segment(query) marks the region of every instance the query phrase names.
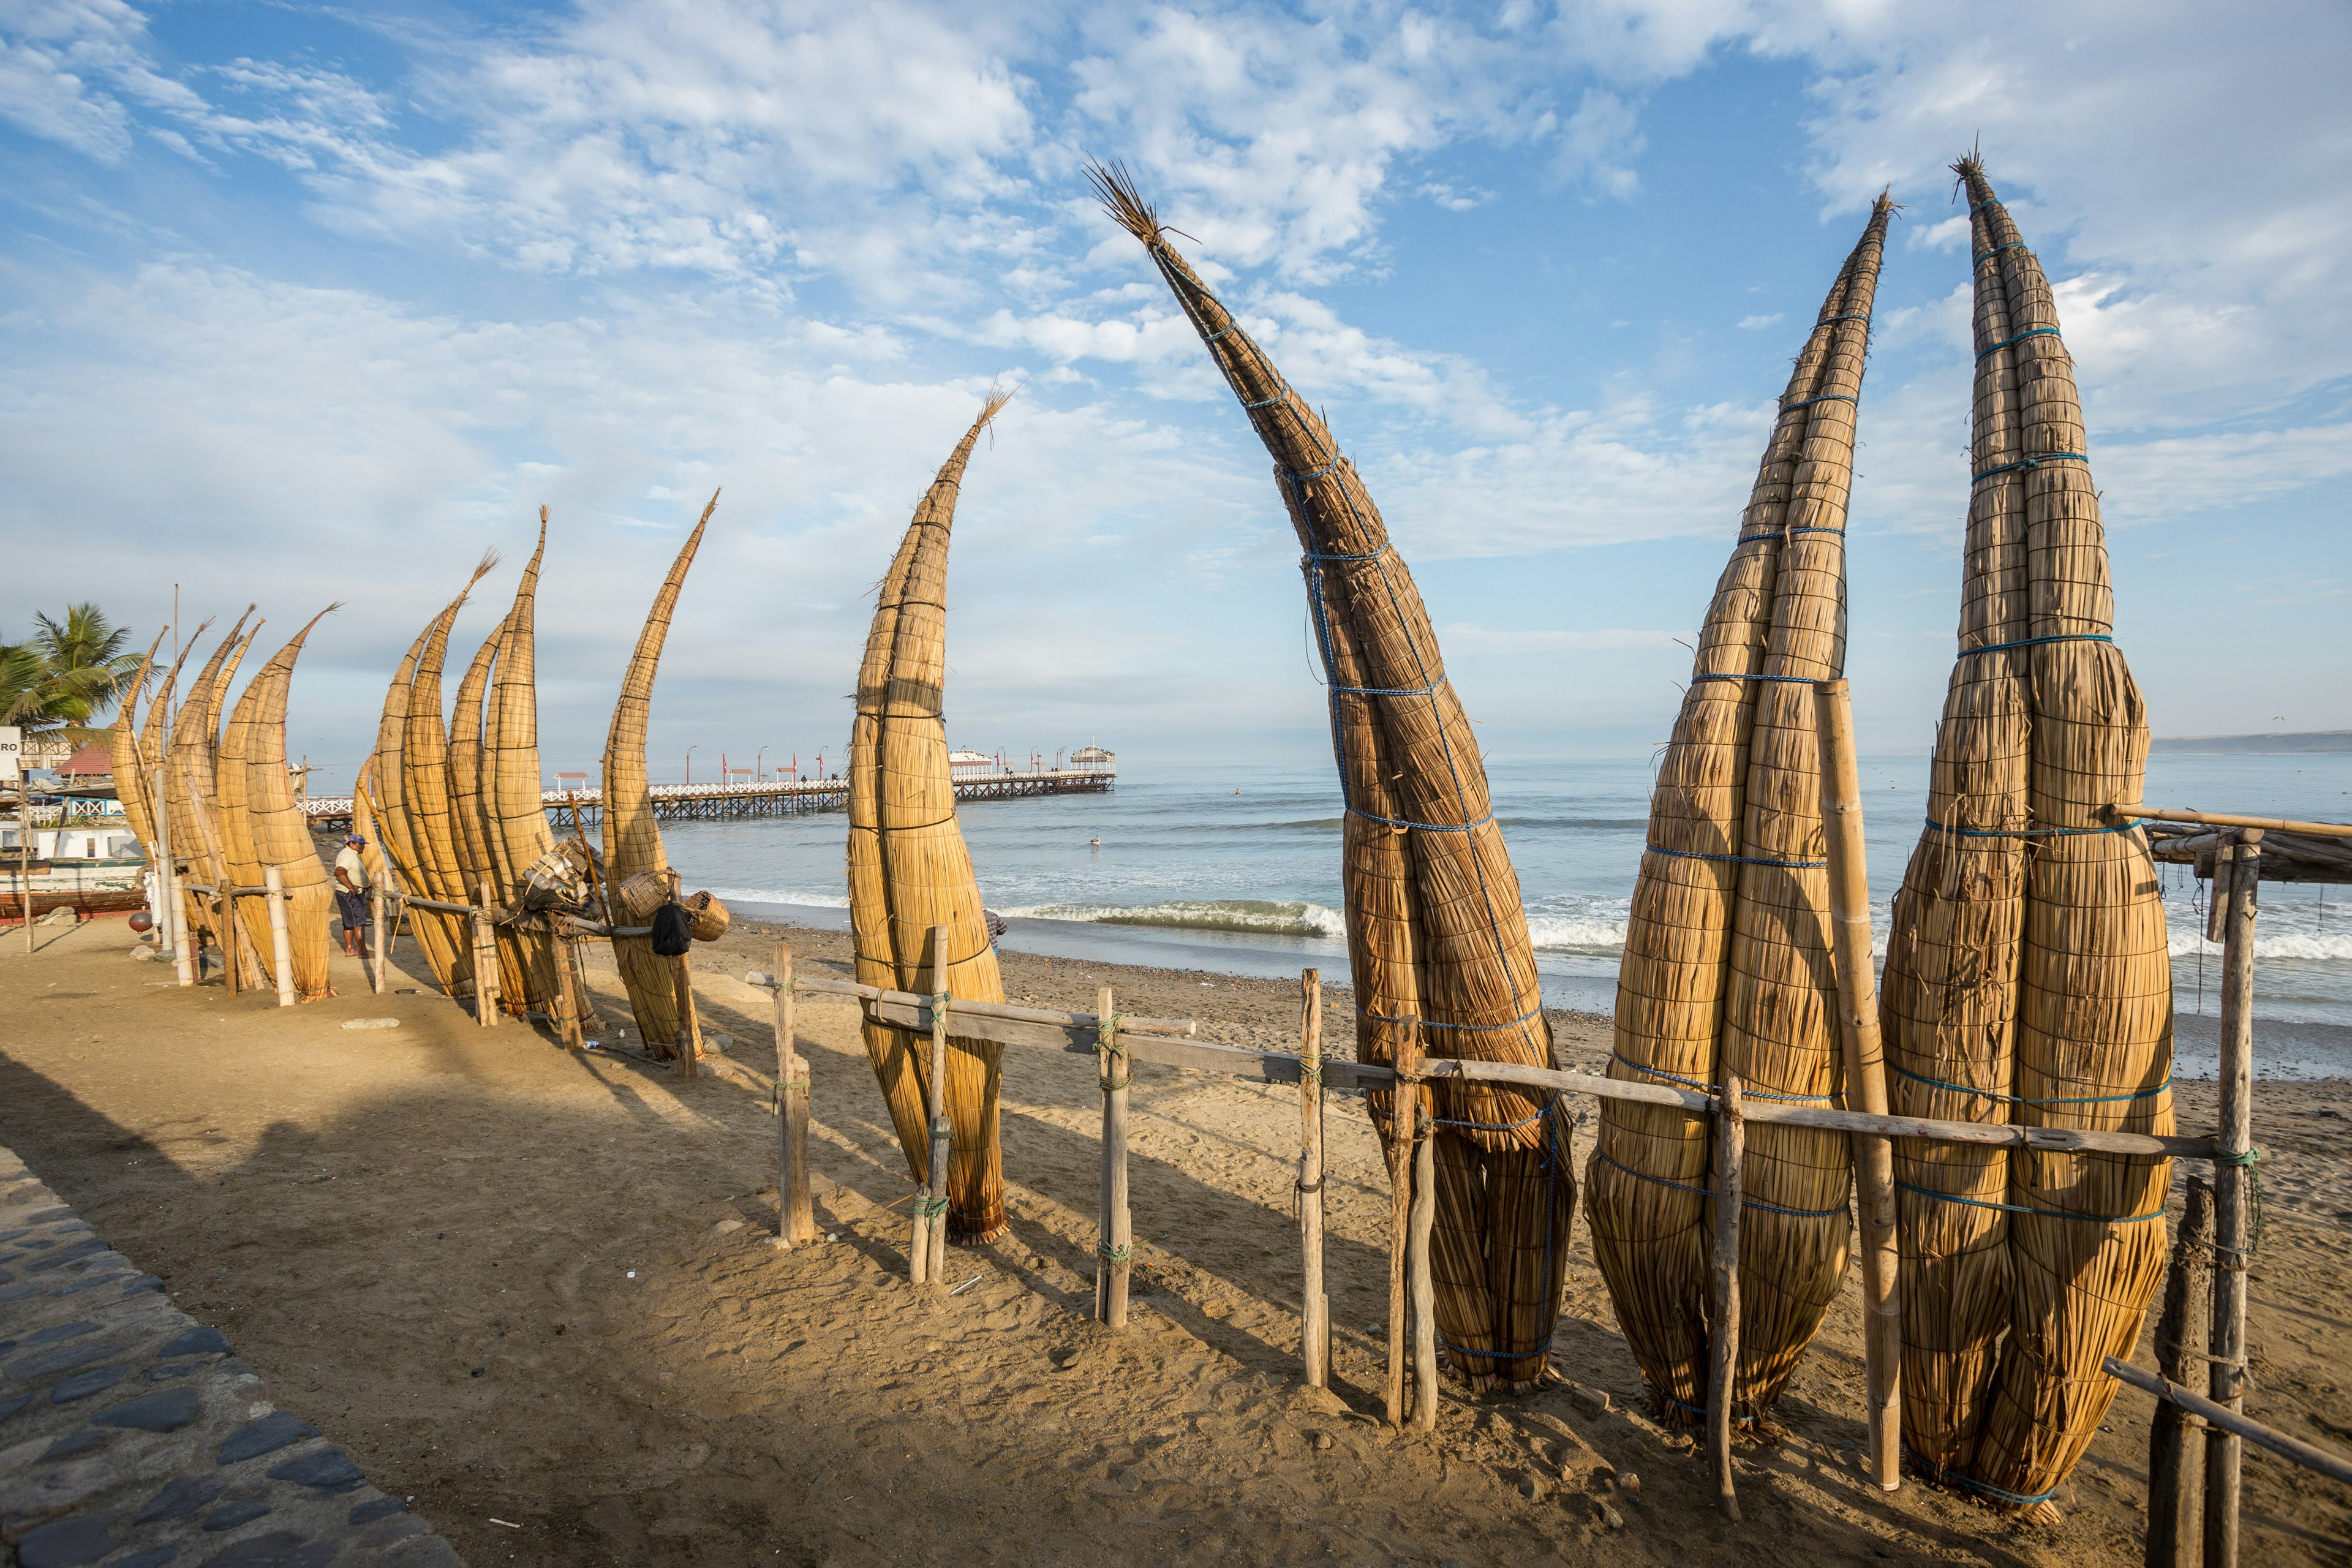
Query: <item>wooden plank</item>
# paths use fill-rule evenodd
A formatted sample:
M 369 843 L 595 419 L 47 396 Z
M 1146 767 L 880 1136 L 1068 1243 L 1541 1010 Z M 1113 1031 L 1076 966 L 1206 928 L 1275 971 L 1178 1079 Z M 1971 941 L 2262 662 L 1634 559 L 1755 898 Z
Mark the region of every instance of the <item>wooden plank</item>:
M 2104 1371 L 2116 1379 L 2177 1405 L 2232 1438 L 2248 1441 L 2340 1482 L 2352 1484 L 2352 1459 L 2284 1434 L 2116 1357 L 2111 1355 L 2104 1358 Z M 2209 1556 L 2207 1568 L 2219 1568 Z
M 2152 1423 L 2149 1466 L 2149 1508 L 2146 1553 L 2147 1568 L 2199 1568 L 2201 1563 L 2205 1442 L 2202 1431 L 2177 1403 L 2160 1400 Z M 2174 1246 L 2154 1346 L 2164 1379 L 2180 1384 L 2201 1373 L 2210 1331 L 2214 1205 L 2211 1180 L 2201 1174 L 2189 1177 L 2185 1218 Z
M 788 1248 L 800 1242 L 814 1240 L 815 1235 L 808 1178 L 807 1139 L 810 1110 L 808 1066 L 796 1052 L 795 994 L 791 982 L 794 960 L 790 945 L 780 939 L 775 944 L 776 973 L 782 979 L 773 994 L 773 1026 L 777 1061 L 777 1101 L 780 1140 L 778 1247 Z
M 282 872 L 275 865 L 265 868 L 265 886 L 271 934 L 278 1005 L 282 1007 L 294 1006 L 297 1001 L 292 975 L 291 944 L 287 898 L 284 891 Z
M 2246 1353 L 2246 1286 L 2252 1245 L 2251 1194 L 2253 981 L 2262 831 L 2242 831 L 2235 849 L 2224 940 L 2218 1082 L 2221 1128 L 2215 1168 L 2215 1270 L 2208 1389 L 2213 1405 L 2233 1415 L 2242 1410 Z M 2204 1533 L 2204 1568 L 2235 1568 L 2240 1559 L 2242 1434 L 2219 1422 L 2208 1435 Z
M 1888 1110 L 1877 1003 L 1858 761 L 1847 682 L 1842 679 L 1815 683 L 1821 814 L 1824 831 L 1846 1102 L 1866 1112 L 1883 1114 Z M 1901 1471 L 1900 1376 L 1902 1329 L 1898 1294 L 1899 1264 L 1892 1141 L 1883 1135 L 1849 1134 L 1861 1228 L 1867 1432 L 1865 1467 L 1874 1483 L 1885 1492 L 1899 1489 Z
M 931 1193 L 930 1221 L 926 1236 L 929 1253 L 928 1275 L 934 1285 L 943 1284 L 946 1269 L 945 1255 L 952 1129 L 945 1106 L 945 1080 L 948 1070 L 950 1002 L 947 975 L 950 927 L 940 923 L 929 930 L 933 994 L 930 999 L 930 1046 L 928 1109 L 929 1185 Z
M 1714 1131 L 1715 1190 L 1710 1273 L 1709 1371 L 1706 1415 L 1709 1450 L 1718 1510 L 1729 1521 L 1740 1521 L 1731 1449 L 1731 1428 L 1739 1341 L 1738 1263 L 1744 1152 L 1742 1101 L 1737 1075 L 1726 1073 Z
M 1388 1151 L 1391 1181 L 1391 1209 L 1389 1242 L 1388 1369 L 1384 1412 L 1391 1426 L 1404 1426 L 1409 1314 L 1407 1268 L 1415 1131 L 1419 1114 L 1418 1044 L 1417 1020 L 1407 1017 L 1397 1029 L 1397 1058 Z
M 1407 1234 L 1408 1284 L 1412 1318 L 1412 1426 L 1421 1432 L 1433 1432 L 1438 1415 L 1439 1395 L 1433 1285 L 1431 1254 L 1435 1188 L 1433 1170 L 1434 1131 L 1424 1113 L 1412 1145 L 1412 1188 Z
M 2338 837 L 2352 838 L 2352 824 L 2337 824 L 2272 818 L 2232 814 L 2154 807 L 2142 805 L 2115 805 L 2106 808 L 2112 817 L 2191 823 Z
M 1116 1016 L 1111 987 L 1103 986 L 1097 995 L 1100 1088 L 1102 1095 L 1102 1172 L 1097 1274 L 1098 1319 L 1112 1331 L 1126 1327 L 1131 1275 L 1132 1235 L 1129 1189 L 1128 1115 L 1131 1070 L 1122 1037 L 1122 1025 Z
M 1309 968 L 1301 973 L 1302 992 L 1300 1106 L 1302 1123 L 1301 1154 L 1297 1178 L 1302 1253 L 1301 1332 L 1302 1380 L 1307 1387 L 1328 1388 L 1329 1369 L 1328 1309 L 1324 1284 L 1323 1108 L 1321 1064 L 1322 991 L 1318 969 Z

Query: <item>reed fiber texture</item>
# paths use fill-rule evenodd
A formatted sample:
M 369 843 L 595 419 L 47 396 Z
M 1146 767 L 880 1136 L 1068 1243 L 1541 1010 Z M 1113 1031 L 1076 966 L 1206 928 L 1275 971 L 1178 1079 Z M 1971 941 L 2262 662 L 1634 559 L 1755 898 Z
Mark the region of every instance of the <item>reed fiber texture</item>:
M 375 802 L 378 792 L 375 774 L 375 758 L 372 755 L 363 761 L 354 784 L 352 832 L 363 840 L 360 854 L 372 889 L 386 889 L 390 883 L 389 864 L 383 850 L 382 831 Z M 396 919 L 390 923 L 396 928 Z
M 173 817 L 171 776 L 174 771 L 169 757 L 169 724 L 174 710 L 179 674 L 212 622 L 208 619 L 198 626 L 177 654 L 156 689 L 142 731 L 140 751 L 151 793 L 147 804 L 160 849 L 162 833 L 172 830 L 172 859 L 177 864 L 187 858 Z M 194 896 L 183 894 L 178 913 L 184 918 L 191 913 Z
M 245 758 L 247 813 L 255 850 L 261 866 L 277 868 L 289 894 L 288 912 L 293 985 L 299 1001 L 309 1002 L 336 994 L 329 981 L 330 954 L 335 948 L 333 888 L 310 833 L 307 816 L 295 797 L 289 772 L 285 731 L 291 675 L 307 637 L 320 619 L 339 606 L 331 605 L 310 622 L 267 663 L 251 683 L 259 695 L 247 729 Z
M 152 783 L 136 721 L 136 707 L 146 689 L 161 643 L 169 631 L 168 626 L 154 640 L 120 700 L 116 721 L 110 732 L 110 768 L 118 799 L 139 843 L 152 855 L 156 839 L 149 803 Z
M 264 684 L 258 678 L 249 682 L 234 707 L 220 739 L 215 767 L 221 827 L 231 881 L 241 887 L 259 886 L 264 879 L 251 818 L 247 765 Z M 242 935 L 258 974 L 273 982 L 274 947 L 267 900 L 245 899 L 236 900 L 236 911 L 243 926 Z M 247 639 L 259 633 L 258 624 Z
M 403 747 L 404 786 L 403 801 L 425 886 L 435 899 L 471 904 L 477 900 L 478 889 L 467 886 L 451 813 L 447 761 L 448 733 L 443 715 L 443 670 L 454 620 L 464 601 L 462 597 L 448 607 L 429 630 L 412 680 Z
M 501 890 L 505 885 L 492 847 L 484 796 L 485 710 L 490 678 L 504 625 L 503 621 L 480 643 L 459 684 L 450 716 L 446 765 L 451 818 L 466 888 L 478 889 L 486 879 Z M 501 942 L 498 948 L 501 1005 L 513 1012 L 524 979 L 509 943 Z
M 1097 165 L 1088 172 L 1110 216 L 1139 239 L 1197 331 L 1275 462 L 1276 483 L 1301 544 L 1307 601 L 1328 686 L 1334 747 L 1346 807 L 1342 860 L 1360 1058 L 1388 1066 L 1401 1055 L 1549 1066 L 1554 1060 L 1517 881 L 1493 814 L 1480 746 L 1453 686 L 1423 600 L 1359 474 L 1326 426 L 1179 254 L 1123 171 Z M 1547 1375 L 1576 1194 L 1566 1123 L 1555 1100 L 1496 1084 L 1450 1083 L 1414 1091 L 1433 1112 L 1437 1178 L 1432 1257 L 1438 1336 L 1449 1363 L 1477 1386 L 1532 1386 Z M 1405 1157 L 1390 1094 L 1367 1097 L 1390 1160 Z
M 1690 683 L 1659 769 L 1621 966 L 1610 1077 L 1710 1089 L 1732 1076 L 1747 1094 L 1783 1101 L 1836 1104 L 1843 1090 L 1811 682 L 1843 672 L 1844 531 L 1871 314 L 1892 203 L 1883 195 L 1829 291 L 1790 374 L 1729 558 L 1705 617 Z M 1587 1179 L 1593 1249 L 1627 1341 L 1665 1419 L 1695 1424 L 1706 1409 L 1710 1152 L 1707 1120 L 1678 1110 L 1608 1100 Z M 1740 1222 L 1740 1353 L 1730 1399 L 1738 1416 L 1769 1413 L 1841 1284 L 1850 1248 L 1851 1158 L 1844 1134 L 1760 1124 L 1748 1128 Z
M 2171 986 L 2158 884 L 2142 830 L 2106 823 L 2104 807 L 2139 800 L 2148 737 L 2143 701 L 2114 637 L 2108 560 L 2072 365 L 2045 275 L 1973 157 L 1954 165 L 1970 201 L 1976 346 L 1969 563 L 1958 658 L 1937 748 L 1929 819 L 1897 900 L 1885 1005 L 1892 1101 L 1898 1111 L 2045 1126 L 2171 1132 Z M 2169 1162 L 2151 1157 L 2029 1152 L 1998 1163 L 1897 1145 L 1905 1257 L 1906 1436 L 1920 1468 L 2005 1510 L 2035 1509 L 2063 1483 L 2098 1429 L 2117 1388 L 2100 1363 L 2132 1351 L 2164 1260 Z M 1948 1366 L 1910 1387 L 1910 1363 L 1940 1357 Z
M 880 585 L 858 678 L 849 756 L 850 804 L 847 868 L 856 974 L 861 983 L 992 1004 L 1004 1000 L 998 963 L 957 816 L 944 728 L 945 596 L 950 533 L 961 483 L 977 439 L 1010 395 L 992 393 L 919 502 Z M 942 1098 L 950 1126 L 947 1222 L 953 1236 L 988 1240 L 1006 1230 L 998 1116 L 1000 1045 L 950 1036 Z M 868 1054 L 914 1180 L 928 1180 L 927 1098 L 930 1076 L 929 1037 L 869 1020 L 862 1026 Z M 947 952 L 932 952 L 932 928 L 948 927 Z
M 667 873 L 668 864 L 652 805 L 646 748 L 652 691 L 667 632 L 685 580 L 719 498 L 717 490 L 669 568 L 638 637 L 614 710 L 601 766 L 604 808 L 602 821 L 605 887 L 614 889 L 632 876 L 649 871 Z M 680 1026 L 669 961 L 653 952 L 649 937 L 613 937 L 616 963 L 640 1036 L 649 1053 L 667 1058 L 675 1050 Z M 624 923 L 608 900 L 608 921 L 616 925 Z M 688 1019 L 697 1045 L 699 1049 L 698 1020 Z
M 230 656 L 242 654 L 244 627 L 255 606 L 249 605 L 202 666 L 174 719 L 166 772 L 167 805 L 172 815 L 174 854 L 196 873 L 189 880 L 214 886 L 223 885 L 226 875 L 226 862 L 215 819 L 216 763 L 221 676 Z M 189 910 L 196 925 L 215 944 L 224 942 L 217 909 L 210 896 L 188 893 Z
M 415 897 L 440 899 L 425 866 L 418 829 L 408 809 L 406 752 L 415 672 L 437 630 L 446 640 L 446 628 L 476 583 L 496 564 L 495 554 L 486 554 L 472 574 L 466 587 L 419 635 L 405 654 L 387 690 L 373 761 L 377 791 L 374 803 L 385 856 L 402 891 Z M 446 994 L 455 997 L 469 991 L 473 980 L 470 935 L 465 918 L 445 912 L 410 908 L 410 929 Z M 436 695 L 430 711 L 435 727 L 440 723 Z
M 228 728 L 222 716 L 236 673 L 266 623 L 256 619 L 227 655 L 213 682 L 206 702 L 206 722 L 213 742 L 204 772 L 209 780 L 209 794 L 197 796 L 199 820 L 209 829 L 223 886 L 254 886 L 259 882 L 259 865 L 254 858 L 250 827 L 246 819 L 242 777 L 231 778 L 223 771 Z M 236 956 L 242 984 L 258 989 L 273 985 L 274 944 L 269 940 L 267 905 L 256 900 L 236 900 L 223 894 L 219 910 L 223 925 L 233 917 L 243 923 Z M 262 935 L 258 942 L 245 939 L 257 927 Z
M 541 763 L 538 748 L 535 674 L 535 595 L 546 542 L 546 508 L 541 507 L 539 538 L 499 633 L 484 742 L 482 779 L 484 822 L 499 902 L 510 908 L 520 905 L 527 871 L 555 847 L 542 799 Z M 496 929 L 509 1012 L 554 1016 L 559 973 L 552 937 L 542 920 L 529 924 L 505 923 Z

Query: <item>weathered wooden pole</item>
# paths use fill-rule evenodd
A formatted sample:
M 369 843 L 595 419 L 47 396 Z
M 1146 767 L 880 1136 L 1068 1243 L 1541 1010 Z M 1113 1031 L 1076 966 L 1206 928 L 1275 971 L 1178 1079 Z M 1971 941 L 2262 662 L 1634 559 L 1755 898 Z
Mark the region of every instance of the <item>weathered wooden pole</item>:
M 33 833 L 29 782 L 23 765 L 23 753 L 20 748 L 17 761 L 16 785 L 19 807 L 19 884 L 22 900 L 22 918 L 26 952 L 29 955 L 36 952 L 34 927 L 34 901 L 31 868 Z
M 1848 683 L 1843 679 L 1815 682 L 1821 813 L 1825 842 L 1843 1063 L 1845 1109 L 1884 1115 L 1889 1109 L 1875 986 L 1861 785 Z M 1900 1487 L 1901 1459 L 1899 1262 L 1892 1140 L 1856 1133 L 1850 1140 L 1861 1223 L 1867 1425 L 1866 1469 L 1876 1487 L 1891 1492 Z
M 297 1001 L 293 978 L 288 894 L 279 867 L 272 865 L 264 868 L 264 883 L 272 942 L 272 950 L 278 1005 L 282 1007 L 294 1006 Z
M 927 1241 L 929 1280 L 937 1286 L 945 1283 L 952 1129 L 945 1105 L 945 1081 L 948 1070 L 949 1032 L 951 1000 L 948 982 L 950 927 L 941 923 L 931 928 L 932 981 L 931 1019 L 928 1110 L 928 1166 L 930 1198 Z
M 777 1059 L 777 1089 L 780 1140 L 778 1246 L 784 1247 L 814 1239 L 815 1232 L 808 1178 L 807 1137 L 810 1115 L 808 1064 L 797 1053 L 795 1037 L 794 959 L 789 943 L 780 940 L 775 943 L 773 1018 Z
M 1309 968 L 1301 973 L 1302 996 L 1300 1103 L 1302 1121 L 1302 1143 L 1297 1183 L 1302 1249 L 1301 1347 L 1303 1382 L 1309 1387 L 1328 1388 L 1329 1369 L 1328 1305 L 1324 1285 L 1322 994 L 1318 969 Z
M 1097 1047 L 1102 1098 L 1102 1215 L 1097 1278 L 1098 1319 L 1110 1330 L 1123 1330 L 1127 1321 L 1132 1254 L 1131 1217 L 1129 1206 L 1128 1123 L 1130 1064 L 1125 1046 L 1119 1038 L 1112 989 L 1104 985 L 1097 992 Z
M 1407 1016 L 1398 1025 L 1389 1144 L 1391 1181 L 1391 1205 L 1389 1267 L 1388 1370 L 1384 1411 L 1389 1424 L 1402 1429 L 1406 1418 L 1405 1390 L 1408 1319 L 1407 1268 L 1413 1162 L 1413 1135 L 1420 1100 L 1417 1017 Z
M 1738 1075 L 1726 1071 L 1715 1119 L 1715 1206 L 1710 1268 L 1711 1303 L 1707 1404 L 1708 1443 L 1719 1511 L 1734 1522 L 1742 1519 L 1736 1495 L 1731 1441 L 1739 1331 L 1738 1264 L 1744 1134 Z
M 225 964 L 224 976 L 224 992 L 233 997 L 240 994 L 241 921 L 236 910 L 234 893 L 225 884 L 215 893 L 215 908 L 219 911 Z
M 492 885 L 487 878 L 478 883 L 477 900 L 470 916 L 472 961 L 478 1025 L 491 1027 L 499 1022 L 499 994 L 495 933 L 488 912 L 493 904 Z
M 370 934 L 371 943 L 368 963 L 372 994 L 382 994 L 385 987 L 386 951 L 386 924 L 384 917 L 384 897 L 381 888 L 372 885 L 370 889 Z
M 551 1026 L 567 1048 L 574 1052 L 584 1052 L 584 1035 L 580 1022 L 578 998 L 572 987 L 571 973 L 562 956 L 569 933 L 568 921 L 560 914 L 549 913 L 537 918 L 544 921 L 551 957 L 554 962 L 556 984 L 549 1000 Z
M 2203 1496 L 2206 1452 L 2200 1423 L 2168 1400 L 2158 1399 L 2153 1415 L 2149 1462 L 2149 1505 L 2146 1555 L 2147 1568 L 2200 1568 L 2203 1556 Z M 2213 1184 L 2208 1176 L 2189 1176 L 2185 1219 L 2175 1243 L 2154 1343 L 2160 1372 L 2168 1382 L 2188 1386 L 2204 1363 L 2210 1327 L 2214 1209 Z
M 2215 1189 L 2214 1290 L 2210 1339 L 2209 1398 L 2232 1412 L 2242 1412 L 2246 1353 L 2246 1284 L 2252 1249 L 2250 1192 L 2256 1156 L 2251 1136 L 2254 945 L 2263 829 L 2241 829 L 2231 862 L 2231 885 L 2224 932 L 2219 1077 L 2220 1123 L 2214 1165 Z M 2235 1568 L 2240 1559 L 2242 1437 L 2219 1428 L 2210 1428 L 2205 1454 L 2204 1568 Z
M 1412 1350 L 1412 1425 L 1422 1432 L 1434 1431 L 1439 1401 L 1434 1294 L 1430 1255 L 1434 1206 L 1433 1152 L 1435 1133 L 1428 1113 L 1417 1110 L 1412 1152 L 1413 1185 L 1408 1226 L 1408 1266 Z

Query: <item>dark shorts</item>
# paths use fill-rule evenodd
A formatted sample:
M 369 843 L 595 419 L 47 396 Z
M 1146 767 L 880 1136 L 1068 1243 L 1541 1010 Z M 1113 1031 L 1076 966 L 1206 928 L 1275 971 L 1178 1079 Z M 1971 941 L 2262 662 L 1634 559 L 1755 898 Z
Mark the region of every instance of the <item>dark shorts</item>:
M 335 896 L 341 917 L 342 928 L 347 931 L 361 931 L 366 928 L 369 920 L 366 895 L 336 889 Z

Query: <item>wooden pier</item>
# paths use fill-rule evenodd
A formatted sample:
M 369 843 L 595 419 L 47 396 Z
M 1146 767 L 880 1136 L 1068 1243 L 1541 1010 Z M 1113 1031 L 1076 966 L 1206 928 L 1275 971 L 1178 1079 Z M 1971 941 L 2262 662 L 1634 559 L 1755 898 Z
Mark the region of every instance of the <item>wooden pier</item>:
M 670 821 L 790 816 L 846 809 L 848 784 L 844 778 L 772 781 L 750 784 L 654 785 L 650 792 L 656 819 Z M 1115 784 L 1116 770 L 1102 768 L 1045 768 L 989 772 L 959 768 L 952 785 L 958 802 L 1106 792 Z M 543 791 L 542 801 L 555 827 L 566 829 L 600 821 L 603 800 L 601 788 Z M 352 819 L 352 798 L 317 797 L 304 803 L 310 826 L 316 831 L 347 827 Z

